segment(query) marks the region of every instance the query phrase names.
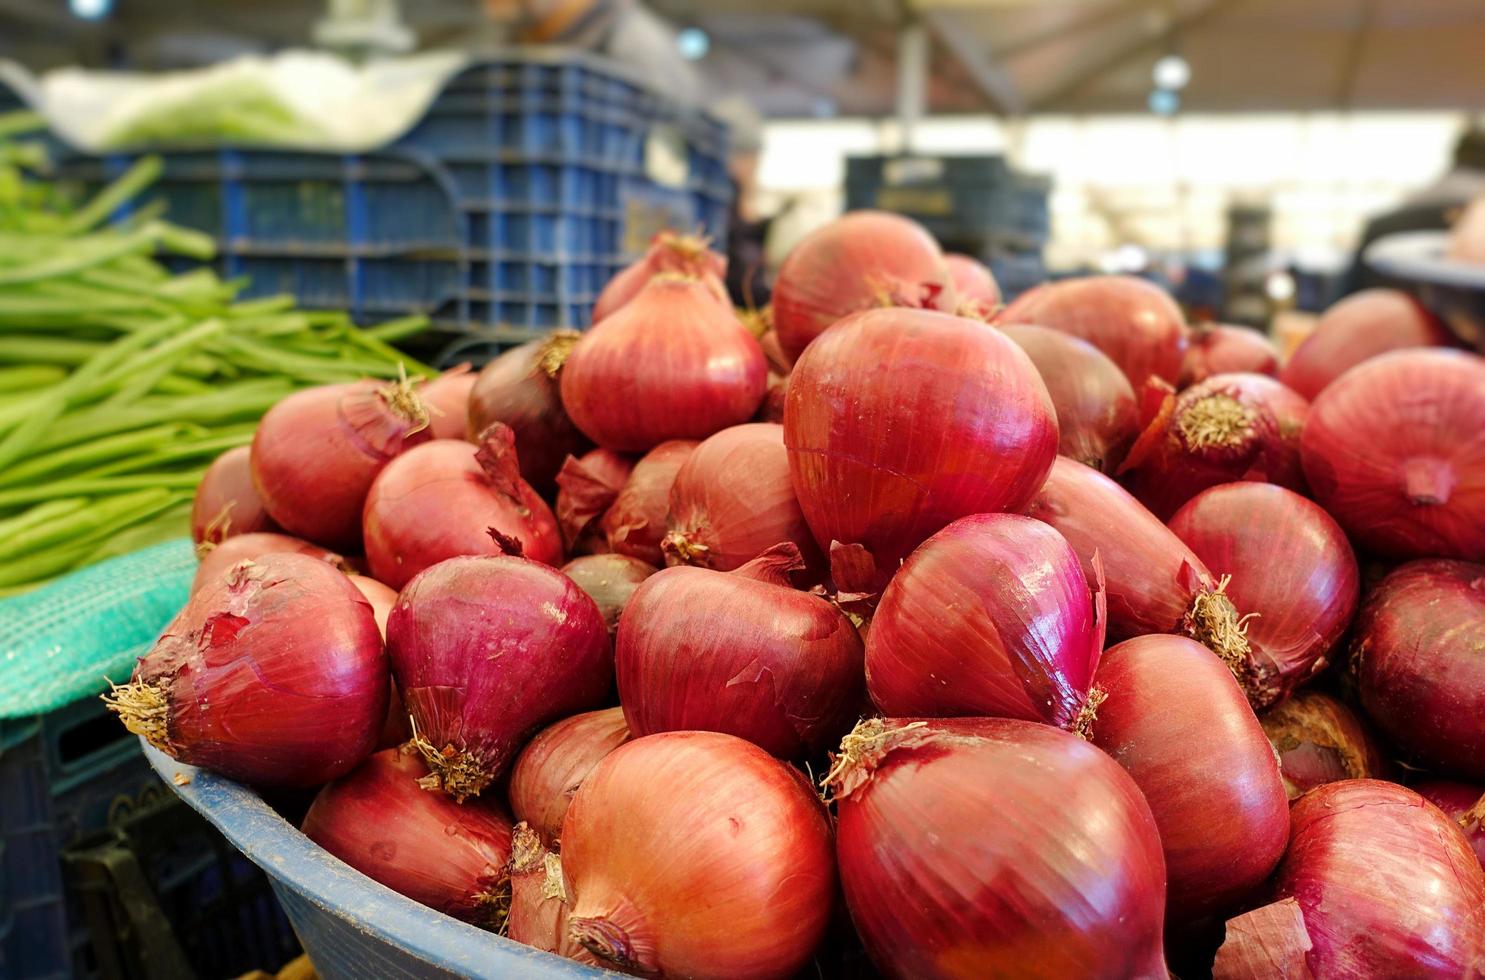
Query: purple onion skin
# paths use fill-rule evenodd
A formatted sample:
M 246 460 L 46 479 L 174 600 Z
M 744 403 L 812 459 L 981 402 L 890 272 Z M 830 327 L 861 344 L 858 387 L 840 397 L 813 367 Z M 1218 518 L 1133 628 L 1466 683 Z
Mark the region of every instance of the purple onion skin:
M 1352 667 L 1362 707 L 1380 730 L 1416 764 L 1445 775 L 1485 782 L 1485 565 L 1441 559 L 1409 562 L 1386 576 L 1365 600 L 1353 628 Z
M 869 632 L 866 663 L 868 688 L 877 707 L 890 716 L 989 716 L 1018 718 L 1071 729 L 1087 699 L 1104 640 L 1103 597 L 1091 594 L 1077 555 L 1056 530 L 1031 518 L 1007 514 L 980 514 L 959 519 L 932 537 L 912 553 L 886 588 Z
M 558 381 L 543 368 L 543 359 L 553 338 L 549 337 L 532 341 L 503 353 L 480 371 L 469 396 L 467 437 L 472 442 L 478 442 L 481 433 L 493 422 L 504 422 L 515 432 L 517 452 L 522 478 L 548 498 L 555 488 L 554 480 L 567 455 L 581 456 L 592 445 L 566 414 L 561 402 Z
M 613 664 L 607 627 L 597 605 L 578 585 L 555 569 L 520 557 L 455 557 L 424 570 L 404 588 L 388 620 L 387 643 L 395 677 L 418 736 L 439 753 L 451 749 L 479 774 L 471 780 L 475 792 L 502 773 L 531 732 L 551 721 L 602 705 L 612 688 Z M 464 789 L 444 778 L 444 787 L 461 796 Z
M 1483 868 L 1485 868 L 1485 786 L 1445 780 L 1427 779 L 1411 784 L 1413 789 L 1441 810 L 1462 828 Z
M 1485 948 L 1485 875 L 1458 826 L 1416 793 L 1396 784 L 1374 780 L 1347 780 L 1323 785 L 1300 798 L 1292 808 L 1289 848 L 1276 876 L 1276 899 L 1293 897 L 1300 903 L 1312 947 L 1306 959 L 1315 977 L 1369 978 L 1373 977 L 1456 978 L 1475 975 Z

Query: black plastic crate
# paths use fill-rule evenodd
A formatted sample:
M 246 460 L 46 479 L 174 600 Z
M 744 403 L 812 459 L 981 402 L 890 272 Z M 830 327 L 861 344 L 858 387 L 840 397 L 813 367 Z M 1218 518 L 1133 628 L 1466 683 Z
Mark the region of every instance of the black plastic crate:
M 960 238 L 996 239 L 1002 247 L 1027 249 L 1041 246 L 1050 235 L 1049 180 L 1015 171 L 999 156 L 900 157 L 850 157 L 847 162 L 846 196 L 849 209 L 872 208 L 896 212 L 916 219 L 942 241 Z

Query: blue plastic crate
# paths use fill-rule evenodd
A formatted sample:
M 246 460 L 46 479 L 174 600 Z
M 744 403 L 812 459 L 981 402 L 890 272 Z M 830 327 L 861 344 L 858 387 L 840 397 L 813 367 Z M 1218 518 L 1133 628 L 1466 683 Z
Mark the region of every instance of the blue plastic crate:
M 69 910 L 62 874 L 62 850 L 164 790 L 142 756 L 137 739 L 126 732 L 97 699 L 89 698 L 40 716 L 0 720 L 0 976 L 13 980 L 91 976 L 84 963 L 88 937 Z
M 243 854 L 265 871 L 319 976 L 328 980 L 427 980 L 435 978 L 540 978 L 544 980 L 590 980 L 621 975 L 584 965 L 500 937 L 427 908 L 359 874 L 310 841 L 251 790 L 215 774 L 181 764 L 147 746 L 145 753 L 150 763 L 183 800 L 215 826 Z
M 456 323 L 467 323 L 466 217 L 456 204 L 451 181 L 436 163 L 410 150 L 392 150 L 359 156 L 221 149 L 164 152 L 164 174 L 135 207 L 161 200 L 170 220 L 214 236 L 220 249 L 216 265 L 226 277 L 249 276 L 248 298 L 290 292 L 306 307 L 345 309 L 357 322 L 372 322 L 412 313 L 423 313 Z M 61 152 L 56 166 L 61 177 L 94 188 L 121 173 L 136 160 L 135 156 L 88 157 Z

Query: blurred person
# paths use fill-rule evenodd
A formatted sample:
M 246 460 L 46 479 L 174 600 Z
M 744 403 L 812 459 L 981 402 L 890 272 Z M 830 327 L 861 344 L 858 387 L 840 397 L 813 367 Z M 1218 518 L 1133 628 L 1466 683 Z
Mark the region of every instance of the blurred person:
M 689 106 L 704 104 L 705 92 L 702 77 L 680 52 L 677 32 L 670 24 L 646 8 L 639 0 L 484 0 L 488 17 L 506 29 L 509 41 L 524 44 L 557 45 L 584 49 L 622 62 L 644 77 L 653 88 Z
M 775 217 L 762 215 L 759 210 L 757 177 L 762 147 L 763 119 L 754 106 L 742 96 L 732 94 L 711 106 L 711 113 L 729 127 L 729 152 L 728 167 L 733 196 L 724 251 L 728 257 L 727 288 L 734 304 L 745 309 L 761 308 L 769 302 L 772 284 L 764 249 Z
M 1466 130 L 1456 142 L 1449 170 L 1434 183 L 1414 193 L 1395 209 L 1368 220 L 1342 285 L 1342 295 L 1373 287 L 1394 287 L 1398 284 L 1368 267 L 1361 256 L 1373 242 L 1393 234 L 1416 231 L 1438 231 L 1451 229 L 1468 203 L 1485 192 L 1485 128 L 1473 127 Z

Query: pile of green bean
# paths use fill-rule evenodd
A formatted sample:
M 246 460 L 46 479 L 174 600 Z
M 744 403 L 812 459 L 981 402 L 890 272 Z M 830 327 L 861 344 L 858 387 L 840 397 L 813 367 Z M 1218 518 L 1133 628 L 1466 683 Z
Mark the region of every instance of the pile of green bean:
M 69 207 L 56 187 L 36 175 L 46 162 L 33 145 L 15 139 L 37 124 L 33 116 L 0 114 L 0 595 L 21 591 L 65 571 L 186 532 L 192 492 L 206 466 L 223 451 L 250 441 L 256 421 L 268 407 L 296 388 L 363 378 L 432 373 L 389 345 L 424 328 L 421 317 L 360 329 L 344 313 L 299 311 L 290 296 L 238 301 L 244 283 L 223 281 L 207 266 L 172 274 L 157 258 L 165 255 L 210 260 L 214 243 L 205 235 L 168 224 L 146 207 L 125 223 L 109 223 L 109 218 L 160 174 L 159 159 L 145 158 L 82 207 Z

